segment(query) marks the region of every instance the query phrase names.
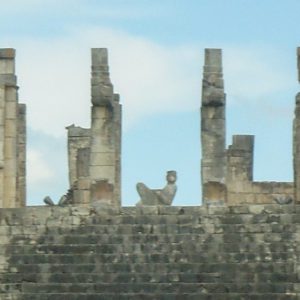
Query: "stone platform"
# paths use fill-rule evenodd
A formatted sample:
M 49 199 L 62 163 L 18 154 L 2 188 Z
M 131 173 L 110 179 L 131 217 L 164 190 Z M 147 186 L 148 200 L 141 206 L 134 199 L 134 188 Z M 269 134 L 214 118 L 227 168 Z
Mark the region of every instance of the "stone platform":
M 201 299 L 227 300 L 260 299 L 267 300 L 300 299 L 299 271 L 300 267 L 300 206 L 296 205 L 275 205 L 174 207 L 125 207 L 121 208 L 99 207 L 29 207 L 25 209 L 0 209 L 0 300 L 45 300 L 140 299 Z

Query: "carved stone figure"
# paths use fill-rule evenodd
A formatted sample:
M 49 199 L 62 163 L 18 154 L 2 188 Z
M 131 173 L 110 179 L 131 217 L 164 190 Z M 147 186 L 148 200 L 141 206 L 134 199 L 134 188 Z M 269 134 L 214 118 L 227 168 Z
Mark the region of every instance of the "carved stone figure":
M 50 197 L 51 196 L 46 196 L 43 201 L 44 201 L 45 204 L 49 206 L 54 206 L 55 205 L 53 201 Z
M 152 189 L 148 188 L 145 184 L 141 183 L 138 183 L 136 187 L 137 191 L 141 198 L 139 202 L 135 205 L 140 206 L 145 205 L 149 206 L 162 205 L 171 205 L 176 193 L 177 189 L 177 187 L 175 183 L 177 179 L 177 176 L 176 171 L 168 171 L 166 177 L 167 183 L 165 187 L 161 189 Z

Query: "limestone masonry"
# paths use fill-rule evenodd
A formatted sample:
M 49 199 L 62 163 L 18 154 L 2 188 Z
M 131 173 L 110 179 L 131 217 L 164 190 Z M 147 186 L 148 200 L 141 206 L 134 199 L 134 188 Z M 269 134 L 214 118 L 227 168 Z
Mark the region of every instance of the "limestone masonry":
M 91 86 L 91 128 L 82 128 L 73 124 L 67 127 L 68 139 L 69 189 L 56 206 L 48 196 L 44 199 L 46 206 L 26 207 L 26 106 L 18 103 L 18 89 L 15 71 L 15 49 L 0 49 L 0 300 L 102 300 L 126 299 L 249 300 L 300 300 L 300 186 L 300 93 L 296 97 L 296 104 L 293 128 L 293 148 L 294 182 L 253 182 L 253 165 L 254 135 L 234 135 L 230 146 L 226 149 L 225 133 L 226 129 L 226 102 L 222 66 L 222 53 L 220 49 L 206 49 L 202 83 L 201 134 L 202 154 L 201 167 L 203 204 L 195 207 L 175 207 L 171 205 L 176 192 L 176 171 L 167 171 L 167 185 L 162 189 L 154 190 L 141 183 L 136 184 L 140 199 L 136 207 L 121 207 L 121 121 L 122 115 L 119 95 L 115 93 L 109 74 L 107 49 L 92 49 Z M 300 48 L 297 52 L 299 81 L 300 77 Z

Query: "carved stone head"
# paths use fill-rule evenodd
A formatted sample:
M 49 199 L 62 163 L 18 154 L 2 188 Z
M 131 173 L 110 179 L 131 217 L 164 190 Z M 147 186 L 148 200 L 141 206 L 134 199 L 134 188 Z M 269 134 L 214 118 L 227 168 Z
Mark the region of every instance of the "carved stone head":
M 167 171 L 166 179 L 169 184 L 173 184 L 175 183 L 177 179 L 177 175 L 176 171 L 172 170 L 171 171 Z

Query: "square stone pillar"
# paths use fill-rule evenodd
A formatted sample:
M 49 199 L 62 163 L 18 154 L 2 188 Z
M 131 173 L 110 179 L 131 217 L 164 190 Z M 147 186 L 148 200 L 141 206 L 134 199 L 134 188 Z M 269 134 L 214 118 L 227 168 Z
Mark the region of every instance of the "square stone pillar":
M 202 191 L 204 203 L 211 201 L 225 201 L 226 195 L 225 179 L 226 167 L 225 142 L 225 102 L 226 104 L 225 98 L 223 78 L 222 67 L 222 54 L 221 49 L 205 49 L 205 61 L 203 73 L 202 90 L 201 121 L 201 136 L 202 156 L 201 165 Z
M 300 93 L 296 94 L 295 109 L 293 124 L 293 159 L 294 179 L 294 193 L 295 203 L 300 203 Z M 298 47 L 297 50 L 297 56 L 298 76 L 298 82 L 300 82 L 300 47 Z
M 251 192 L 251 188 L 253 177 L 253 169 L 254 139 L 254 135 L 234 135 L 232 145 L 230 145 L 227 151 L 227 172 L 226 176 L 227 198 L 228 203 L 230 204 L 231 194 L 247 192 Z
M 121 204 L 120 197 L 120 151 L 121 147 L 120 143 L 121 133 L 121 107 L 119 104 L 119 98 L 113 91 L 113 86 L 110 80 L 109 73 L 107 49 L 100 48 L 98 49 L 92 49 L 92 77 L 91 81 L 92 113 L 91 135 L 90 154 L 90 168 L 89 172 L 91 183 L 91 201 L 96 202 L 105 202 L 110 204 L 119 206 Z
M 25 202 L 26 193 L 25 189 L 26 179 L 26 165 L 25 161 L 26 153 L 25 105 L 20 106 L 18 102 L 18 90 L 15 72 L 15 49 L 0 49 L 0 207 L 11 208 L 25 206 Z

